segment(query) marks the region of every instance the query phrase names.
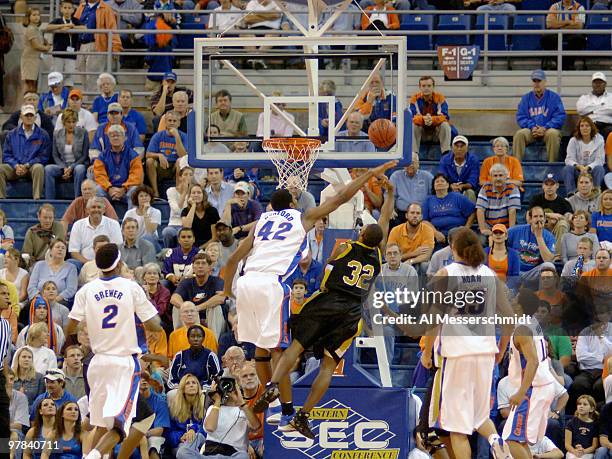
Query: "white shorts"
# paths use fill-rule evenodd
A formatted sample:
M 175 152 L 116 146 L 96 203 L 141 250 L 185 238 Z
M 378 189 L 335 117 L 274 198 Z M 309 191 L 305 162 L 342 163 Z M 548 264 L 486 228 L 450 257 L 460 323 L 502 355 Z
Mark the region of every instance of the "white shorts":
M 289 332 L 288 328 L 290 288 L 279 280 L 279 276 L 263 273 L 249 272 L 239 278 L 236 283 L 236 306 L 238 322 L 238 340 L 242 342 L 250 342 L 263 349 L 272 349 L 289 346 Z
M 90 387 L 89 403 L 90 423 L 94 426 L 103 427 L 107 429 L 117 428 L 128 434 L 132 420 L 136 412 L 136 405 L 140 382 L 140 365 L 136 356 L 115 356 L 95 354 L 90 364 L 87 373 L 87 377 Z
M 429 426 L 450 432 L 470 435 L 481 426 L 490 417 L 491 403 L 491 390 L 495 358 L 495 354 L 482 354 L 451 358 L 442 358 L 434 379 L 429 415 Z
M 502 438 L 508 441 L 515 441 L 521 443 L 537 444 L 545 435 L 550 407 L 555 396 L 555 385 L 551 383 L 543 386 L 531 387 L 528 391 L 526 397 L 520 405 L 511 410 L 504 427 Z

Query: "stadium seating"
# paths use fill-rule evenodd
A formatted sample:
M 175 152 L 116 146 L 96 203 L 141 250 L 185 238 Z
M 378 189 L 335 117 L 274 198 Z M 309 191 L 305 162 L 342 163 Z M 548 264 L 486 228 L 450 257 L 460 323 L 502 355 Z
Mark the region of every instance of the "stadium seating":
M 513 28 L 516 30 L 545 30 L 545 16 L 541 15 L 518 15 L 514 20 Z M 512 50 L 519 51 L 526 51 L 541 50 L 540 37 L 539 35 L 512 35 Z
M 603 51 L 606 50 L 612 50 L 612 35 L 594 34 L 587 34 L 587 50 L 594 50 Z M 595 14 L 591 15 L 588 15 L 586 29 L 612 29 L 612 14 Z
M 429 31 L 433 30 L 435 15 L 427 15 L 405 15 L 402 17 L 402 21 L 400 25 L 401 30 L 414 31 Z M 408 34 L 407 41 L 407 50 L 433 50 L 433 42 L 432 35 L 412 35 Z
M 488 38 L 488 51 L 504 51 L 508 49 L 508 35 L 490 35 Z M 509 27 L 509 16 L 505 15 L 488 15 L 488 30 L 507 30 Z M 485 30 L 485 15 L 478 15 L 476 21 L 476 29 L 481 30 Z M 480 46 L 481 50 L 485 49 L 484 42 L 484 35 L 477 35 L 474 44 Z
M 437 29 L 443 31 L 450 31 L 454 30 L 459 31 L 466 31 L 471 29 L 471 16 L 460 14 L 446 14 L 439 16 L 439 21 Z M 459 35 L 443 35 L 437 36 L 436 41 L 437 45 L 466 45 L 470 44 L 470 36 L 458 34 Z

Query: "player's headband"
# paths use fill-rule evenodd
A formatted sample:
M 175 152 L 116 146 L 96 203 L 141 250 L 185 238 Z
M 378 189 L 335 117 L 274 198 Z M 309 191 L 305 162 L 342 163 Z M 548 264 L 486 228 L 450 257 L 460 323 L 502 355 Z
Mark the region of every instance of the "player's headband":
M 102 272 L 106 272 L 114 270 L 117 266 L 119 262 L 121 259 L 121 253 L 119 250 L 117 253 L 117 256 L 111 266 L 105 269 L 101 269 Z

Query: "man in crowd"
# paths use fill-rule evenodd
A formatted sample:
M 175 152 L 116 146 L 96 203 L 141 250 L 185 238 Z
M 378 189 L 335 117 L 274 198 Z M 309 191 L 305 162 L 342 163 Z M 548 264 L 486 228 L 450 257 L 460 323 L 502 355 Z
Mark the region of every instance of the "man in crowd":
M 443 94 L 434 91 L 435 87 L 435 80 L 430 76 L 422 76 L 419 80 L 419 91 L 410 98 L 410 106 L 413 116 L 413 135 L 412 152 L 418 154 L 420 149 L 421 139 L 439 142 L 441 150 L 443 154 L 449 151 L 451 147 L 450 143 L 451 139 L 451 126 L 449 120 L 448 105 Z
M 49 244 L 55 239 L 60 239 L 65 240 L 65 231 L 60 222 L 55 220 L 55 208 L 50 203 L 45 203 L 40 206 L 37 213 L 38 223 L 29 228 L 26 233 L 22 250 L 22 254 L 28 254 L 31 258 L 32 264 L 36 261 L 44 260 Z
M 138 221 L 131 217 L 125 217 L 122 224 L 123 243 L 119 245 L 122 261 L 132 270 L 142 269 L 146 264 L 155 262 L 155 248 L 152 243 L 144 238 L 138 236 Z
M 124 130 L 126 139 L 125 143 L 128 148 L 134 150 L 142 157 L 144 149 L 138 130 L 134 124 L 127 122 L 123 119 L 123 107 L 117 102 L 109 103 L 107 113 L 108 121 L 98 126 L 93 139 L 89 154 L 92 161 L 96 158 L 110 146 L 109 134 L 111 126 L 121 126 Z
M 110 241 L 118 245 L 122 244 L 122 236 L 120 227 L 118 222 L 103 215 L 105 207 L 105 201 L 100 197 L 93 197 L 87 203 L 88 217 L 75 222 L 72 228 L 68 251 L 70 252 L 71 258 L 69 261 L 75 264 L 79 270 L 84 263 L 94 259 L 94 238 L 99 235 L 106 235 Z
M 226 204 L 233 197 L 234 191 L 234 186 L 224 180 L 223 172 L 223 168 L 207 168 L 207 181 L 206 192 L 208 197 L 208 201 L 212 206 L 216 208 L 220 215 L 222 214 Z
M 368 134 L 362 130 L 364 122 L 363 115 L 357 111 L 353 111 L 347 118 L 346 125 L 346 130 L 339 131 L 336 135 L 336 151 L 341 152 L 375 152 L 376 150 L 375 146 L 368 140 L 344 140 L 340 137 L 360 137 L 364 138 L 368 136 Z
M 520 129 L 514 134 L 513 143 L 514 154 L 521 160 L 524 155 L 526 146 L 538 140 L 542 140 L 546 146 L 548 161 L 553 162 L 557 161 L 559 152 L 561 137 L 561 131 L 566 115 L 562 100 L 558 94 L 546 88 L 546 73 L 542 70 L 534 70 L 531 75 L 533 90 L 523 96 L 519 104 L 516 115 L 516 119 Z
M 433 177 L 428 171 L 419 169 L 419 158 L 417 153 L 412 153 L 412 163 L 402 170 L 398 170 L 392 173 L 389 180 L 394 185 L 395 189 L 394 197 L 395 199 L 395 211 L 397 216 L 392 222 L 392 227 L 404 222 L 406 213 L 410 204 L 416 203 L 422 206 L 427 196 L 431 194 Z
M 9 401 L 10 435 L 9 441 L 18 441 L 23 440 L 24 436 L 23 431 L 24 427 L 29 427 L 30 423 L 29 419 L 28 400 L 27 396 L 23 393 L 14 389 L 15 374 L 12 369 L 8 368 L 7 370 L 6 389 Z M 20 458 L 19 451 L 16 451 L 16 458 Z
M 536 207 L 541 207 L 546 210 L 546 218 L 555 221 L 552 231 L 558 244 L 560 242 L 564 234 L 568 232 L 570 228 L 569 223 L 573 211 L 570 203 L 564 198 L 558 195 L 559 184 L 553 174 L 547 174 L 542 184 L 543 193 L 538 194 L 533 197 L 529 205 L 530 208 Z
M 255 353 L 255 345 L 251 343 L 238 341 L 237 333 L 237 326 L 238 320 L 236 310 L 235 308 L 230 308 L 227 315 L 227 321 L 229 326 L 229 330 L 225 332 L 219 337 L 218 350 L 218 355 L 224 355 L 228 349 L 235 346 L 241 348 L 247 360 L 253 360 Z M 302 279 L 295 282 L 303 283 Z M 303 289 L 305 293 L 305 284 Z
M 126 145 L 126 136 L 124 128 L 119 125 L 112 125 L 108 131 L 109 145 L 104 151 L 94 162 L 94 174 L 99 196 L 107 197 L 112 201 L 128 202 L 128 207 L 132 207 L 131 195 L 139 184 L 143 184 L 143 171 L 142 162 L 137 152 Z
M 545 220 L 545 215 L 544 210 L 540 207 L 533 207 L 527 211 L 527 224 L 520 225 L 516 225 L 509 229 L 507 242 L 508 246 L 518 251 L 520 258 L 520 273 L 523 274 L 539 266 L 544 262 L 552 262 L 555 255 L 555 240 L 553 234 L 544 228 Z
M 81 348 L 77 345 L 70 345 L 65 348 L 64 353 L 65 385 L 65 390 L 77 399 L 79 399 L 85 395 L 85 389 L 82 360 L 84 356 Z
M 434 236 L 434 229 L 430 224 L 423 222 L 421 206 L 417 203 L 413 203 L 408 208 L 406 214 L 406 222 L 394 227 L 389 234 L 388 244 L 397 244 L 401 249 L 402 254 L 401 260 L 406 261 L 416 269 L 419 274 L 425 274 L 427 271 L 427 266 L 433 252 L 435 243 Z
M 78 115 L 78 119 L 76 126 L 81 127 L 88 132 L 89 140 L 90 144 L 93 141 L 94 135 L 98 126 L 98 124 L 93 114 L 88 110 L 82 107 L 83 97 L 81 90 L 77 89 L 72 89 L 68 96 L 68 108 L 74 110 Z M 63 129 L 62 113 L 60 113 L 55 126 L 55 130 Z
M 149 406 L 155 414 L 155 418 L 151 426 L 145 435 L 150 459 L 160 459 L 162 446 L 165 442 L 164 433 L 164 429 L 170 428 L 170 418 L 168 404 L 163 394 L 158 394 L 151 388 L 147 378 L 142 378 L 140 384 L 139 395 Z
M 288 178 L 287 185 L 287 189 L 292 195 L 296 206 L 295 208 L 301 212 L 305 212 L 307 210 L 316 206 L 315 198 L 309 191 L 300 189 L 300 183 L 299 177 L 293 176 Z
M 244 400 L 251 408 L 255 402 L 261 394 L 263 387 L 260 383 L 257 374 L 254 363 L 246 360 L 239 372 L 239 383 Z M 264 429 L 264 412 L 257 415 L 260 422 L 260 427 L 255 431 L 249 431 L 249 453 L 256 454 L 256 457 L 263 458 L 264 447 L 263 443 Z
M 147 134 L 147 125 L 144 116 L 138 111 L 132 108 L 132 92 L 128 89 L 121 89 L 119 95 L 118 103 L 119 103 L 122 109 L 121 115 L 124 122 L 127 123 L 131 123 L 136 127 L 141 143 L 144 143 L 146 132 Z
M 53 119 L 42 110 L 37 110 L 34 120 L 34 123 L 45 131 L 51 140 L 53 138 L 54 126 Z M 18 127 L 22 124 L 21 113 L 21 108 L 11 114 L 7 121 L 2 126 L 3 135 Z M 39 103 L 40 98 L 38 94 L 34 92 L 26 91 L 23 97 L 23 105 L 29 105 L 37 108 Z
M 187 132 L 188 126 L 187 119 L 188 115 L 191 110 L 189 102 L 189 98 L 187 92 L 183 91 L 175 91 L 172 97 L 172 110 L 179 115 L 179 119 L 178 130 L 182 132 Z M 161 118 L 157 128 L 157 132 L 163 131 L 167 128 L 166 121 L 166 113 Z
M 151 139 L 147 149 L 145 162 L 147 178 L 154 192 L 155 197 L 159 197 L 159 183 L 164 180 L 174 180 L 176 176 L 176 165 L 179 158 L 188 155 L 185 146 L 187 143 L 187 137 L 186 133 L 178 130 L 180 122 L 180 116 L 177 112 L 170 110 L 164 115 L 166 123 L 166 129 L 155 133 Z
M 518 187 L 508 180 L 508 171 L 505 165 L 499 163 L 492 166 L 490 172 L 492 179 L 492 183 L 485 183 L 479 192 L 476 207 L 477 218 L 480 232 L 483 236 L 490 236 L 493 225 L 502 224 L 508 229 L 516 224 L 516 216 L 521 207 L 521 197 Z
M 576 107 L 578 114 L 582 116 L 589 116 L 598 128 L 599 132 L 606 140 L 612 131 L 612 95 L 606 91 L 607 79 L 605 73 L 601 72 L 595 72 L 592 76 L 592 92 L 589 94 L 584 94 L 578 99 Z
M 154 115 L 159 118 L 167 112 L 173 109 L 173 96 L 175 92 L 185 92 L 188 97 L 188 104 L 193 103 L 193 95 L 191 90 L 184 87 L 177 86 L 177 75 L 173 72 L 166 72 L 163 77 L 162 84 L 160 88 L 151 96 L 151 109 Z
M 180 321 L 183 325 L 178 327 L 170 334 L 168 342 L 168 358 L 171 361 L 177 353 L 183 350 L 189 349 L 190 345 L 187 336 L 187 331 L 189 327 L 197 324 L 201 326 L 204 332 L 204 339 L 202 345 L 206 348 L 211 350 L 216 353 L 218 349 L 217 339 L 212 330 L 200 324 L 200 320 L 197 307 L 191 301 L 187 301 L 178 307 L 180 311 Z
M 440 160 L 440 165 L 437 171 L 444 174 L 449 180 L 451 187 L 450 191 L 462 193 L 473 202 L 476 202 L 476 191 L 478 187 L 480 166 L 478 158 L 475 155 L 468 152 L 468 139 L 464 136 L 459 135 L 454 138 L 452 144 L 452 152 L 443 156 Z
M 231 222 L 233 232 L 236 238 L 239 239 L 246 237 L 253 226 L 255 226 L 262 212 L 261 206 L 259 202 L 250 198 L 250 188 L 247 182 L 238 182 L 234 187 L 234 197 L 227 202 L 222 216 L 223 220 L 227 222 Z
M 239 241 L 235 238 L 230 224 L 229 224 L 223 220 L 219 220 L 215 225 L 214 229 L 215 229 L 216 238 L 221 244 L 221 252 L 219 256 L 218 262 L 220 266 L 224 267 L 231 253 L 238 247 Z
M 302 279 L 306 282 L 307 287 L 306 296 L 309 297 L 318 290 L 321 283 L 323 272 L 323 265 L 313 259 L 310 250 L 307 255 L 300 260 L 297 267 L 291 276 L 288 277 L 286 281 L 287 285 L 293 285 L 293 280 Z
M 2 160 L 3 164 L 0 164 L 0 199 L 6 198 L 6 182 L 24 178 L 30 178 L 32 182 L 33 199 L 37 200 L 42 198 L 44 182 L 44 166 L 49 160 L 51 153 L 51 141 L 49 135 L 45 131 L 35 124 L 36 109 L 30 105 L 23 105 L 21 109 L 21 125 L 8 132 L 2 150 L 3 155 Z
M 211 113 L 210 118 L 210 124 L 217 125 L 220 129 L 220 135 L 223 137 L 238 137 L 247 135 L 247 129 L 245 117 L 242 113 L 236 110 L 232 109 L 232 95 L 226 90 L 220 90 L 215 95 L 216 110 Z
M 59 72 L 49 72 L 47 79 L 50 90 L 42 95 L 39 101 L 38 109 L 42 110 L 54 120 L 56 120 L 59 113 L 66 108 L 70 89 L 62 84 L 64 80 L 63 75 Z
M 195 238 L 192 228 L 180 228 L 178 235 L 178 246 L 167 252 L 164 261 L 162 270 L 165 280 L 164 285 L 171 291 L 184 279 L 192 276 L 192 267 L 193 259 L 199 251 L 199 247 L 195 246 Z
M 62 369 L 48 369 L 44 377 L 46 391 L 38 396 L 33 402 L 30 408 L 30 420 L 34 420 L 36 409 L 41 401 L 46 398 L 51 398 L 55 403 L 58 411 L 66 402 L 77 402 L 74 396 L 65 390 L 65 376 Z
M 87 203 L 92 197 L 96 196 L 97 188 L 96 184 L 93 180 L 87 179 L 81 183 L 81 195 L 73 200 L 63 216 L 61 222 L 64 227 L 64 231 L 67 232 L 70 225 L 71 225 L 76 221 L 87 217 L 88 214 L 86 209 Z M 106 198 L 102 198 L 105 203 L 104 215 L 109 218 L 116 220 L 118 220 L 118 217 L 113 207 Z
M 546 28 L 552 30 L 572 30 L 583 29 L 585 24 L 585 8 L 578 2 L 574 0 L 562 0 L 552 4 L 549 9 L 549 13 L 546 17 Z M 562 50 L 576 51 L 585 49 L 587 36 L 582 34 L 573 34 L 570 33 L 562 35 Z M 558 44 L 557 34 L 541 35 L 541 45 L 544 50 L 557 50 Z M 562 60 L 563 62 L 562 66 L 563 70 L 574 70 L 575 56 L 563 56 Z M 556 56 L 549 58 L 544 58 L 542 62 L 542 67 L 548 67 L 548 61 L 552 64 L 549 68 L 556 69 Z

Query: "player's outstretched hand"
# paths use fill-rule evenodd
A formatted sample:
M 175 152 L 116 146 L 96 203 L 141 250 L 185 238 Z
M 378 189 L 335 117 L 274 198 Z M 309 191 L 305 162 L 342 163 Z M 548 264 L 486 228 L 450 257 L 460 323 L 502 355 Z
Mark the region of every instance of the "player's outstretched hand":
M 393 193 L 394 191 L 394 187 L 393 183 L 391 183 L 389 179 L 386 175 L 383 175 L 379 177 L 381 187 L 387 192 Z
M 377 177 L 381 176 L 382 175 L 388 170 L 397 166 L 398 162 L 397 160 L 393 160 L 385 163 L 373 169 L 372 170 L 372 174 Z

